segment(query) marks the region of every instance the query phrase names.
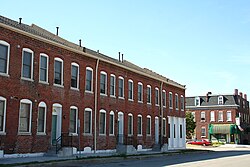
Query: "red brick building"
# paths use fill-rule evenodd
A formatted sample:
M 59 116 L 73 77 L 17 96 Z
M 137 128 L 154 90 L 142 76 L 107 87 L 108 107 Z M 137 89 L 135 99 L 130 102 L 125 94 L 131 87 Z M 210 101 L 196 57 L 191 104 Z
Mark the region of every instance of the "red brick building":
M 136 148 L 139 144 L 144 148 L 151 148 L 158 144 L 162 147 L 167 145 L 168 149 L 185 148 L 185 87 L 173 81 L 147 69 L 141 68 L 123 59 L 122 55 L 118 60 L 81 46 L 67 41 L 33 24 L 31 26 L 0 16 L 0 148 L 7 153 L 20 153 L 47 152 L 55 143 L 61 143 L 65 140 L 70 141 L 71 145 L 80 149 L 89 148 L 93 150 L 115 150 L 118 143 L 124 145 L 132 145 Z
M 249 135 L 250 136 L 249 130 L 250 124 L 249 101 L 247 101 L 247 95 L 243 95 L 240 91 L 240 94 L 236 88 L 234 94 L 226 95 L 213 95 L 209 93 L 205 96 L 190 97 L 186 97 L 186 112 L 192 112 L 194 117 L 196 124 L 195 134 L 194 134 L 193 138 L 202 139 L 208 139 L 214 142 L 217 141 L 221 141 L 227 143 L 235 143 L 248 144 L 250 141 Z

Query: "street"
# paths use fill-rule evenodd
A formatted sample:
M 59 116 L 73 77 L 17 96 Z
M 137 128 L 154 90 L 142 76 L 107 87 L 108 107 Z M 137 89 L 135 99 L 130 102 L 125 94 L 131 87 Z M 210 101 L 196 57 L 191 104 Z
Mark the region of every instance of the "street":
M 201 166 L 206 167 L 218 167 L 225 166 L 229 167 L 240 166 L 249 166 L 250 160 L 250 149 L 244 150 L 239 150 L 233 151 L 227 150 L 210 152 L 196 153 L 181 154 L 173 155 L 160 155 L 152 157 L 142 158 L 136 158 L 114 159 L 105 159 L 96 161 L 96 160 L 91 161 L 91 160 L 87 161 L 81 160 L 77 161 L 63 162 L 55 164 L 51 164 L 47 166 L 68 166 L 75 167 L 79 166 L 98 167 L 119 167 L 123 166 L 136 167 L 160 167 L 169 166 L 173 167 L 174 166 L 181 167 L 185 166 L 192 167 L 197 167 Z

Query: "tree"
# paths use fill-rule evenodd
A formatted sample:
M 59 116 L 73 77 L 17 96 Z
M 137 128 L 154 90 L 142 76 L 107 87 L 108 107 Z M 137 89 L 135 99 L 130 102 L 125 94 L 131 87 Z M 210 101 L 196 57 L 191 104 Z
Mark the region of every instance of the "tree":
M 194 129 L 196 128 L 196 122 L 194 121 L 194 117 L 191 112 L 186 112 L 186 137 L 187 139 L 191 139 L 194 133 Z

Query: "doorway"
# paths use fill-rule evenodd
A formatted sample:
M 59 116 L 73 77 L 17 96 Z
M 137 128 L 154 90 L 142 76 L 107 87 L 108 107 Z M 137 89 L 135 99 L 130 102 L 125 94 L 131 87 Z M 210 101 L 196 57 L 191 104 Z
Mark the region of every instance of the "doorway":
M 159 118 L 157 117 L 155 117 L 155 144 L 159 144 Z
M 51 133 L 51 144 L 54 145 L 56 144 L 56 139 L 60 137 L 61 136 L 61 132 L 62 116 L 62 106 L 59 104 L 53 104 L 52 115 Z
M 123 136 L 124 138 L 123 133 L 124 119 L 123 113 L 121 112 L 119 112 L 118 115 L 118 144 L 123 144 L 124 143 L 123 140 Z

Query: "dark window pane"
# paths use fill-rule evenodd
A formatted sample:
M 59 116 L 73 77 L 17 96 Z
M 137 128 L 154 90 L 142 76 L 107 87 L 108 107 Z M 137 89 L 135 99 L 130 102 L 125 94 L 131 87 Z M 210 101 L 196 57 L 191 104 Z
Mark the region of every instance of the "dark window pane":
M 26 78 L 31 78 L 31 74 L 32 66 L 31 68 L 32 62 L 32 54 L 28 52 L 24 51 L 23 52 L 23 70 L 22 74 L 23 74 L 22 76 Z
M 43 56 L 41 56 L 40 63 L 40 81 L 42 81 L 46 82 L 47 80 L 47 57 Z
M 6 73 L 7 71 L 7 58 L 8 54 L 7 56 L 8 52 L 8 46 L 2 45 L 0 43 L 0 72 L 2 73 Z
M 76 66 L 72 66 L 71 71 L 71 87 L 75 88 L 79 87 L 77 86 L 77 82 L 78 78 L 77 79 L 78 75 L 78 67 Z
M 44 123 L 45 119 L 45 108 L 43 107 L 39 107 L 38 112 L 38 132 L 44 132 L 44 125 L 45 121 Z
M 55 76 L 54 83 L 57 84 L 61 85 L 62 83 L 62 62 L 58 61 L 55 61 L 55 71 L 54 78 Z
M 3 131 L 4 115 L 5 102 L 4 101 L 0 101 L 0 131 Z

